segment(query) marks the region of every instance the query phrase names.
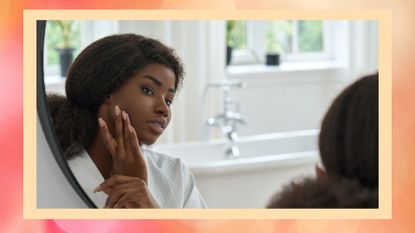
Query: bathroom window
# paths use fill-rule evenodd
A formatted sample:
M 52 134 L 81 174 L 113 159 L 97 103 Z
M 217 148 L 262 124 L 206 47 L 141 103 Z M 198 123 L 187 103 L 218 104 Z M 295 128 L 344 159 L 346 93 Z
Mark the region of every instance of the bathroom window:
M 81 26 L 79 21 L 67 20 L 52 20 L 47 22 L 46 32 L 45 37 L 45 74 L 50 75 L 56 76 L 60 74 L 60 54 L 63 54 L 65 49 L 66 50 L 71 53 L 74 58 L 79 52 L 81 45 Z
M 81 50 L 94 41 L 105 36 L 119 32 L 118 21 L 104 20 L 49 20 L 47 23 L 45 37 L 45 52 L 44 56 L 45 78 L 45 82 L 47 83 L 51 80 L 54 84 L 56 80 L 63 80 L 59 77 L 62 76 L 61 71 L 60 56 L 59 51 L 63 48 L 71 48 L 73 60 L 77 57 Z
M 329 47 L 330 41 L 329 33 L 330 21 L 316 20 L 270 20 L 266 21 L 260 20 L 228 20 L 226 23 L 227 27 L 226 34 L 227 46 L 233 46 L 232 57 L 230 64 L 263 64 L 267 53 L 280 53 L 283 61 L 299 61 L 322 60 L 329 60 L 331 51 Z

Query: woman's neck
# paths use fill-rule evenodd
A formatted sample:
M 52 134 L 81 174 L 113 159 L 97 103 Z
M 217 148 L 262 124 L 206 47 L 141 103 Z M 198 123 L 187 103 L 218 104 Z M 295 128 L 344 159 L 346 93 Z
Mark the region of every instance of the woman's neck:
M 98 133 L 91 145 L 86 149 L 90 157 L 93 161 L 97 167 L 104 179 L 108 179 L 111 175 L 112 165 L 112 157 L 110 153 L 106 148 L 101 138 Z

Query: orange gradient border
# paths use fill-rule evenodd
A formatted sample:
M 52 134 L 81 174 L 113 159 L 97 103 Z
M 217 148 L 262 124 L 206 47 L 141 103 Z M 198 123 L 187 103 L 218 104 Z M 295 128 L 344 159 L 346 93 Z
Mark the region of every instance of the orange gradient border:
M 24 219 L 181 219 L 392 219 L 392 77 L 392 33 L 391 14 L 390 10 L 246 10 L 226 10 L 24 10 L 23 39 L 24 50 L 23 59 L 23 82 L 24 138 L 24 148 L 23 215 Z M 377 20 L 379 28 L 379 73 L 380 77 L 379 112 L 379 209 L 374 209 L 161 209 L 151 210 L 129 209 L 125 210 L 109 209 L 44 209 L 36 208 L 36 88 L 36 24 L 36 20 L 57 20 L 59 19 L 88 20 L 203 20 L 226 19 L 316 19 L 339 20 Z

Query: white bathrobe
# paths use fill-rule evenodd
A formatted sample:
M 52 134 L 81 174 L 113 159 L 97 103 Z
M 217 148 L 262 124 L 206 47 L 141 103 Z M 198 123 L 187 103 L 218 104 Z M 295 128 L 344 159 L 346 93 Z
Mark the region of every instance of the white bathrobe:
M 207 208 L 206 204 L 200 194 L 191 171 L 178 159 L 146 149 L 142 149 L 147 164 L 148 172 L 148 189 L 160 208 Z M 95 188 L 105 180 L 86 151 L 84 150 L 82 154 L 68 161 L 69 166 L 80 185 L 95 205 L 100 209 L 104 206 L 107 196 L 104 192 L 92 193 Z

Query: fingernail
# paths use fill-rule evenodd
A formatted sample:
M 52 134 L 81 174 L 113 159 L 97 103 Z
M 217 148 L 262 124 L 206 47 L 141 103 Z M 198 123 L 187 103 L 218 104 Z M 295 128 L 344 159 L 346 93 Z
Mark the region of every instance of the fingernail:
M 126 115 L 125 111 L 122 111 L 122 116 L 125 121 L 127 118 L 127 113 Z
M 102 118 L 98 118 L 99 125 L 102 127 L 104 127 L 104 122 Z
M 119 116 L 120 114 L 120 109 L 118 105 L 115 105 L 115 112 L 116 116 Z
M 93 193 L 99 192 L 102 191 L 101 185 L 97 186 L 93 191 Z

